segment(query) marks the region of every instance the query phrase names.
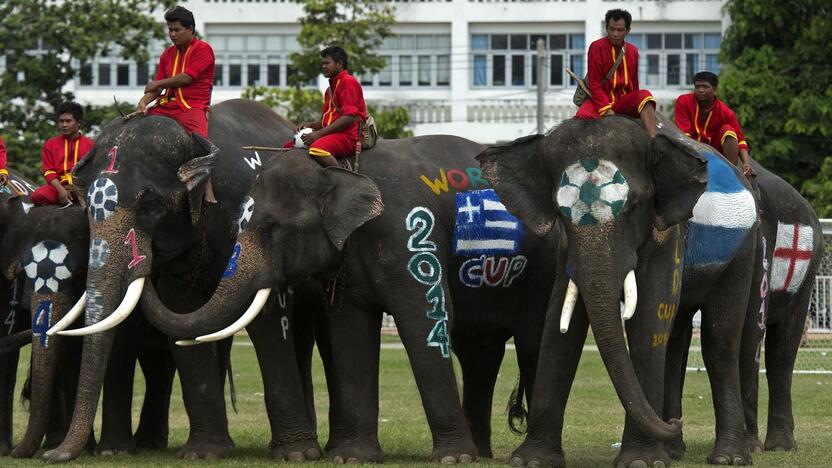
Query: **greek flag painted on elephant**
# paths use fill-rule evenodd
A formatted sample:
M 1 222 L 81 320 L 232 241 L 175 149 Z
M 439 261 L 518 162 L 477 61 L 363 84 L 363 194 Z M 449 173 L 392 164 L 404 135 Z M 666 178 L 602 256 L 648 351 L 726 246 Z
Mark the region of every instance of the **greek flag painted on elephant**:
M 703 150 L 701 154 L 707 159 L 708 179 L 706 192 L 701 196 L 693 210 L 693 216 L 690 221 L 685 260 L 685 265 L 692 266 L 721 265 L 732 259 L 737 250 L 756 221 L 756 205 L 752 195 L 741 182 L 738 174 L 725 159 L 710 150 Z
M 456 217 L 454 241 L 454 254 L 469 256 L 484 254 L 513 254 L 518 251 L 524 232 L 522 223 L 507 210 L 493 189 L 483 189 L 456 194 Z

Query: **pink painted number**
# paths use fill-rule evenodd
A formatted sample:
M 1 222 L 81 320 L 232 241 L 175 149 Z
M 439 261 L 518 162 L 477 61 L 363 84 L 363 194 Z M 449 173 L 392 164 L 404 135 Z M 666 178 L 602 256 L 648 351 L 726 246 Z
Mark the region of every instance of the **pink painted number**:
M 113 146 L 109 152 L 107 157 L 110 157 L 110 164 L 106 169 L 101 172 L 103 173 L 118 173 L 118 169 L 115 169 L 115 166 L 117 158 L 118 146 Z
M 128 265 L 128 269 L 131 269 L 146 259 L 146 255 L 140 255 L 138 252 L 135 230 L 131 228 L 124 240 L 124 245 L 130 245 L 131 249 L 132 259 Z

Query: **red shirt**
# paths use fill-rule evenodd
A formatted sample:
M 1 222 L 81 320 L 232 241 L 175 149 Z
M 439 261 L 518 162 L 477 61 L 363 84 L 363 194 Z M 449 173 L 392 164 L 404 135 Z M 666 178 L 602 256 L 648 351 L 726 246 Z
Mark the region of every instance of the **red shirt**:
M 600 115 L 605 114 L 619 98 L 628 93 L 639 90 L 638 77 L 638 61 L 639 55 L 638 50 L 634 45 L 625 42 L 625 55 L 615 72 L 608 81 L 601 83 L 614 64 L 621 48 L 614 46 L 608 38 L 604 37 L 593 42 L 590 46 L 588 52 L 587 85 L 590 91 L 593 105 Z
M 201 109 L 207 109 L 210 103 L 215 71 L 215 60 L 213 50 L 207 42 L 194 38 L 182 54 L 174 44 L 164 50 L 160 58 L 155 80 L 170 78 L 182 73 L 188 74 L 193 80 L 191 84 L 178 88 L 167 89 L 164 94 L 159 100 L 159 105 L 168 106 L 176 105 L 184 111 L 192 108 Z
M 81 135 L 71 140 L 61 135 L 50 139 L 44 144 L 42 152 L 42 163 L 43 173 L 48 185 L 56 178 L 62 183 L 72 184 L 72 178 L 70 173 L 75 164 L 81 159 L 94 147 L 94 140 Z
M 367 117 L 366 107 L 363 95 L 363 91 L 359 82 L 344 69 L 337 75 L 329 79 L 330 87 L 333 93 L 335 103 L 340 108 L 340 112 L 330 102 L 330 94 L 329 90 L 325 93 L 322 111 L 322 126 L 325 127 L 337 120 L 341 115 L 358 116 L 363 122 Z M 353 138 L 357 139 L 358 131 L 358 122 L 355 122 L 348 132 Z
M 709 112 L 704 116 L 700 115 L 700 109 L 694 93 L 682 94 L 677 99 L 675 109 L 675 120 L 677 127 L 690 137 L 713 146 L 720 144 L 723 136 L 721 130 L 724 125 L 730 125 L 734 129 L 740 148 L 748 150 L 748 146 L 734 112 L 722 101 L 716 98 Z
M 0 174 L 9 174 L 6 168 L 7 158 L 7 154 L 1 135 L 0 138 Z

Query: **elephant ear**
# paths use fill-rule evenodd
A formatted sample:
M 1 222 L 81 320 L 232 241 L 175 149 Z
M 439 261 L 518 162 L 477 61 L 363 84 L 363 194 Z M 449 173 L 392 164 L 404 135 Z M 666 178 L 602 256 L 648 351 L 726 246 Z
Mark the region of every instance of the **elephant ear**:
M 655 204 L 656 216 L 654 224 L 658 230 L 663 230 L 692 218 L 694 207 L 706 189 L 708 180 L 707 161 L 701 154 L 699 144 L 679 131 L 673 124 L 662 118 L 659 123 L 657 135 L 652 144 L 650 159 L 652 165 L 651 172 L 656 189 Z
M 480 162 L 483 175 L 497 192 L 503 204 L 529 228 L 539 236 L 544 237 L 555 225 L 555 210 L 552 198 L 553 183 L 543 160 L 544 135 L 533 135 L 518 139 L 511 143 L 489 146 L 475 158 Z
M 186 185 L 189 195 L 189 201 L 191 213 L 191 221 L 193 225 L 197 224 L 201 218 L 202 202 L 205 191 L 205 184 L 208 180 L 215 165 L 219 148 L 210 141 L 194 131 L 191 136 L 191 158 L 178 168 L 178 178 Z
M 331 167 L 323 170 L 329 189 L 324 196 L 321 210 L 323 218 L 323 226 L 330 240 L 338 250 L 342 250 L 346 240 L 354 230 L 381 214 L 384 208 L 379 188 L 369 177 L 339 168 Z

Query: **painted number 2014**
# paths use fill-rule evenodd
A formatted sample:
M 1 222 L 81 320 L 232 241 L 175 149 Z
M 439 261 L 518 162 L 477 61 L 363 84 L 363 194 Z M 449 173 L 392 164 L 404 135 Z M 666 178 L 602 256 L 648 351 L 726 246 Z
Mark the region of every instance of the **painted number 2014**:
M 428 239 L 435 224 L 435 217 L 429 209 L 424 207 L 415 207 L 407 216 L 405 222 L 407 230 L 413 232 L 408 240 L 407 246 L 408 250 L 414 253 L 409 260 L 407 266 L 409 273 L 420 283 L 430 286 L 425 296 L 427 302 L 433 306 L 426 313 L 427 317 L 436 322 L 427 338 L 427 346 L 440 348 L 443 357 L 448 358 L 450 354 L 450 341 L 447 331 L 447 313 L 445 305 L 445 293 L 441 283 L 442 277 L 442 265 L 434 253 L 437 249 L 436 244 Z

